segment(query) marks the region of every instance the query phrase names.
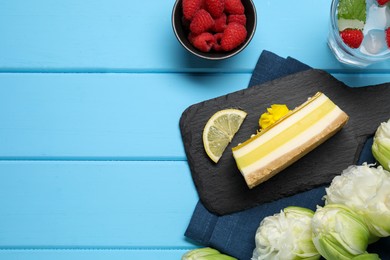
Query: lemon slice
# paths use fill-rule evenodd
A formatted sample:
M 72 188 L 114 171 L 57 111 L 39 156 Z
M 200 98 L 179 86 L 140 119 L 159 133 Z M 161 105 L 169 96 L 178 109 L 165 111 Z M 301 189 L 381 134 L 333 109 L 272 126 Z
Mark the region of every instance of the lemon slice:
M 239 129 L 247 114 L 246 112 L 238 109 L 231 108 L 218 111 L 209 119 L 204 128 L 203 133 L 203 142 L 205 150 L 210 159 L 216 163 L 218 162 L 227 146 L 232 140 L 234 136 Z

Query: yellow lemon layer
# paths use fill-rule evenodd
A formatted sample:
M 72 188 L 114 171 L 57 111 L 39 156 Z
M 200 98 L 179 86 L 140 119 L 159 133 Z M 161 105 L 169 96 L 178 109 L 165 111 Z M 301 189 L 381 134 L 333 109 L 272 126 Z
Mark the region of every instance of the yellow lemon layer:
M 238 167 L 246 180 L 249 187 L 252 187 L 266 180 L 298 159 L 324 141 L 344 125 L 348 118 L 346 114 L 327 97 L 322 93 L 317 93 L 316 95 L 270 127 L 259 133 L 245 142 L 233 148 L 233 155 L 236 161 Z

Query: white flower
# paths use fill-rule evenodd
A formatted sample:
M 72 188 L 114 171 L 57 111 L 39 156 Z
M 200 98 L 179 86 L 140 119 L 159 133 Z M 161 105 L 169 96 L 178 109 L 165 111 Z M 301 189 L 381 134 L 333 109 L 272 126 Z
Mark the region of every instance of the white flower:
M 313 214 L 312 210 L 298 207 L 287 207 L 278 214 L 264 218 L 257 230 L 255 238 L 256 243 L 256 247 L 253 254 L 252 260 L 263 260 L 270 259 L 275 260 L 310 259 L 319 259 L 320 257 L 312 241 L 311 221 Z
M 342 174 L 334 178 L 329 188 L 326 189 L 325 204 L 342 204 L 348 206 L 360 215 L 362 215 L 370 231 L 374 236 L 381 237 L 385 237 L 390 235 L 390 172 L 386 171 L 380 165 L 376 168 L 366 164 L 359 166 L 351 166 L 344 170 Z

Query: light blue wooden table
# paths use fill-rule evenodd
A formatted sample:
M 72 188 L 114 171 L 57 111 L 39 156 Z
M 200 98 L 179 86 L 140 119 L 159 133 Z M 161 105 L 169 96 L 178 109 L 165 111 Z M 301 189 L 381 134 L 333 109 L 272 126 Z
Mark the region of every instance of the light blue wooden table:
M 0 259 L 10 260 L 39 259 L 109 260 L 128 259 L 179 259 L 185 252 L 198 246 L 185 238 L 184 233 L 198 199 L 190 174 L 184 151 L 178 124 L 182 111 L 192 104 L 245 88 L 260 54 L 265 49 L 284 57 L 291 56 L 315 68 L 326 70 L 352 87 L 390 82 L 390 62 L 381 63 L 362 70 L 345 67 L 336 61 L 326 44 L 330 0 L 281 0 L 277 1 L 255 0 L 258 16 L 257 32 L 250 45 L 240 54 L 228 60 L 208 62 L 191 56 L 178 43 L 171 29 L 171 11 L 174 1 L 97 0 L 67 0 L 63 1 L 43 0 L 0 0 Z

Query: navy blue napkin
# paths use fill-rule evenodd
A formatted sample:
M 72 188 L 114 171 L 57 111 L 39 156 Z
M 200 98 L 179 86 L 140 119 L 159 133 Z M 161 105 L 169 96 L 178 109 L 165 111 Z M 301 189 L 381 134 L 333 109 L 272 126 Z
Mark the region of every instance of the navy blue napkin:
M 209 246 L 242 260 L 250 260 L 255 246 L 255 233 L 262 219 L 279 212 L 284 208 L 288 206 L 299 206 L 309 208 L 315 211 L 316 205 L 323 205 L 322 197 L 325 195 L 325 186 L 318 188 L 289 197 L 272 202 L 260 205 L 250 209 L 223 216 L 218 216 L 209 212 L 200 201 L 197 204 L 189 224 L 185 233 L 186 237 L 205 246 Z M 263 51 L 256 65 L 249 84 L 249 87 L 282 77 L 294 73 L 310 69 L 310 67 L 302 63 L 291 57 L 283 58 L 271 52 Z M 384 259 L 390 259 L 390 252 L 386 249 L 390 247 L 390 239 L 383 239 L 369 247 L 370 252 L 376 252 Z M 361 153 L 358 164 L 365 162 L 371 163 L 375 162 L 371 152 L 372 139 L 368 139 Z

